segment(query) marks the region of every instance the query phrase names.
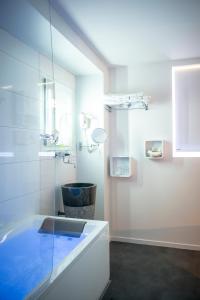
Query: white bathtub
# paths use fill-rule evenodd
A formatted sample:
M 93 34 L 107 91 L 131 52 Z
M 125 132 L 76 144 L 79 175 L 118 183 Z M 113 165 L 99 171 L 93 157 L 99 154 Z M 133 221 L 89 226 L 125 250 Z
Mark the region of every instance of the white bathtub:
M 35 216 L 19 225 L 6 236 L 1 236 L 0 243 L 0 260 L 5 262 L 0 267 L 0 299 L 9 300 L 33 299 L 48 300 L 96 300 L 100 298 L 108 283 L 110 274 L 109 269 L 109 236 L 108 223 L 102 221 L 84 220 L 87 222 L 84 228 L 83 234 L 78 244 L 74 244 L 73 239 L 69 238 L 69 242 L 62 237 L 49 235 L 45 239 L 40 235 L 37 232 L 46 216 Z M 34 230 L 34 234 L 39 236 L 39 240 L 30 239 L 30 233 Z M 67 255 L 65 257 L 65 245 L 70 244 Z M 62 245 L 62 251 L 59 250 L 59 245 Z M 11 276 L 6 277 L 11 270 Z M 22 261 L 23 254 L 26 262 Z M 24 273 L 21 272 L 24 267 Z M 6 286 L 3 284 L 4 279 Z M 8 262 L 6 262 L 6 254 Z M 25 245 L 22 248 L 21 244 Z

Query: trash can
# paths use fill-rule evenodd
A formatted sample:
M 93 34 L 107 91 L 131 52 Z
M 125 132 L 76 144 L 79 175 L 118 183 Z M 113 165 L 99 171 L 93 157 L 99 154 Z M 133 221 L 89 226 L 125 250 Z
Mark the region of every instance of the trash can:
M 90 183 L 72 183 L 68 184 L 62 185 L 62 193 L 64 208 L 65 213 L 66 217 L 74 218 L 89 219 L 94 219 L 95 208 L 96 194 L 96 184 Z

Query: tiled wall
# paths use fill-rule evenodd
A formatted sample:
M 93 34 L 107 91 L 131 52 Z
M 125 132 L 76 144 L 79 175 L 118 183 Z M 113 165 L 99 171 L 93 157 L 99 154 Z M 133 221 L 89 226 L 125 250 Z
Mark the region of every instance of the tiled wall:
M 38 84 L 42 77 L 51 77 L 51 65 L 49 61 L 38 53 L 4 31 L 0 29 L 0 64 L 1 68 L 0 73 L 0 227 L 8 223 L 19 220 L 31 214 L 38 213 L 49 214 L 53 213 L 55 191 L 60 198 L 60 184 L 75 180 L 76 176 L 76 170 L 70 165 L 66 165 L 52 158 L 40 158 L 38 155 L 39 151 L 44 150 L 40 143 L 40 87 Z M 75 89 L 75 81 L 74 76 L 55 65 L 55 79 L 60 83 L 65 85 L 73 90 Z

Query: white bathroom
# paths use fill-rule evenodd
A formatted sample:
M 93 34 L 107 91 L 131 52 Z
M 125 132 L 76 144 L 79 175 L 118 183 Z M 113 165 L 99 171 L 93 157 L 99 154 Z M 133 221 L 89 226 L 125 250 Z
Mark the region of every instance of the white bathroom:
M 110 1 L 88 0 L 0 0 L 0 216 L 0 300 L 20 300 L 24 299 L 57 300 L 196 300 L 200 299 L 200 163 L 199 112 L 200 82 L 200 44 L 199 40 L 200 22 L 200 2 L 195 0 L 141 0 Z

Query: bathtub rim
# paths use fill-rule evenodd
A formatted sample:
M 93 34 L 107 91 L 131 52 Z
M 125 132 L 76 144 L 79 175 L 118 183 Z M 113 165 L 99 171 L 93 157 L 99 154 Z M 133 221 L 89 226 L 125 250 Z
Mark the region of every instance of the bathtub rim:
M 8 238 L 9 239 L 16 235 L 29 226 L 37 223 L 38 227 L 42 224 L 43 220 L 47 217 L 51 217 L 56 219 L 84 221 L 86 222 L 85 228 L 84 228 L 83 232 L 86 236 L 80 243 L 80 244 L 71 251 L 69 255 L 65 256 L 65 258 L 59 263 L 57 267 L 53 268 L 51 272 L 48 277 L 44 278 L 44 280 L 28 294 L 26 296 L 25 300 L 31 300 L 39 298 L 51 284 L 55 281 L 57 277 L 62 276 L 62 274 L 67 268 L 70 269 L 73 265 L 84 253 L 87 249 L 99 236 L 106 227 L 108 228 L 108 222 L 106 221 L 79 219 L 70 218 L 53 216 L 41 215 L 34 215 L 24 219 L 20 222 L 13 223 Z M 52 258 L 52 266 L 53 264 L 53 256 Z M 107 230 L 107 236 L 109 233 Z

